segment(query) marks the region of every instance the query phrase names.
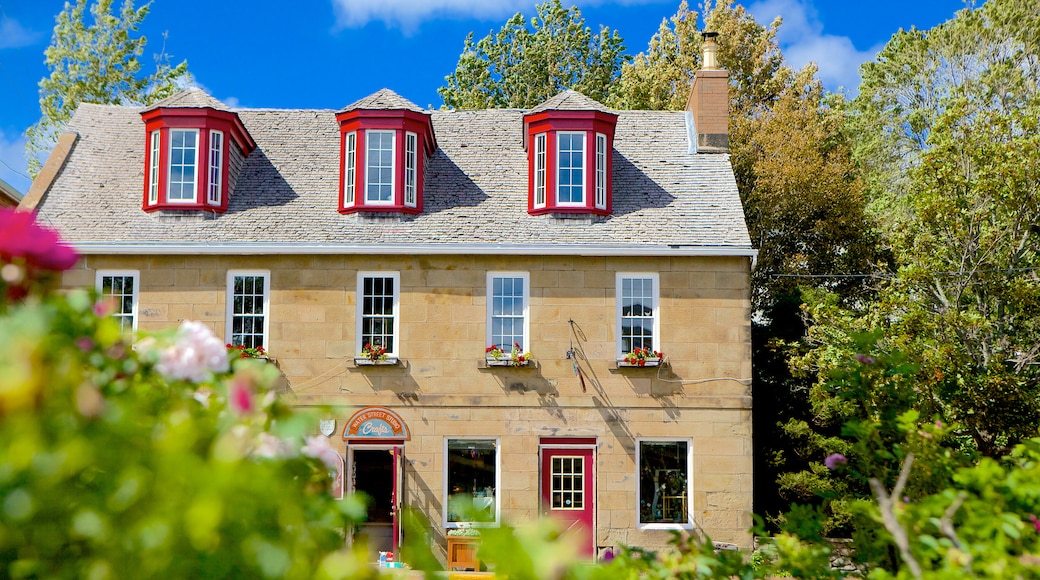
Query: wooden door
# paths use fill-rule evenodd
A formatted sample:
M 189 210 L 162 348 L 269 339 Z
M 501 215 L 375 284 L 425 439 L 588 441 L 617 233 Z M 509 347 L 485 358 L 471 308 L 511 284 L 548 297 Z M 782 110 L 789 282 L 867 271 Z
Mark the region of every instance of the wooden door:
M 596 482 L 594 470 L 594 448 L 557 447 L 541 447 L 541 507 L 543 516 L 552 517 L 562 525 L 565 534 L 575 537 L 581 546 L 581 553 L 591 559 L 594 555 L 595 521 L 595 494 Z

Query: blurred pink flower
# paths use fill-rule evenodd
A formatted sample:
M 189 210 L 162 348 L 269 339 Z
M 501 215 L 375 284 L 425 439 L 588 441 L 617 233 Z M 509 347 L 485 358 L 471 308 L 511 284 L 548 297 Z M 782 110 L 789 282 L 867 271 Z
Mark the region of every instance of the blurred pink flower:
M 828 469 L 833 470 L 840 464 L 847 463 L 847 458 L 843 455 L 839 453 L 832 453 L 825 458 L 824 463 Z
M 261 432 L 258 436 L 258 443 L 254 450 L 253 454 L 258 457 L 275 459 L 276 458 L 287 457 L 292 455 L 291 449 L 287 443 L 273 434 L 266 432 Z
M 0 209 L 0 260 L 10 261 L 16 258 L 25 259 L 28 264 L 41 269 L 59 271 L 67 270 L 76 264 L 79 255 L 73 249 L 62 241 L 55 231 L 39 226 L 36 222 L 34 213 L 9 209 Z
M 229 386 L 228 398 L 229 404 L 233 411 L 239 414 L 246 414 L 253 410 L 254 406 L 254 395 L 249 381 L 241 377 L 237 376 L 231 379 Z
M 226 372 L 229 367 L 227 351 L 224 345 L 205 324 L 195 321 L 184 321 L 178 330 L 174 343 L 161 351 L 156 370 L 166 377 L 172 379 L 183 379 L 195 382 L 202 382 L 210 372 Z
M 302 454 L 308 457 L 317 458 L 331 470 L 336 470 L 340 467 L 342 460 L 338 452 L 331 447 L 328 438 L 322 435 L 307 437 L 306 443 L 301 450 Z

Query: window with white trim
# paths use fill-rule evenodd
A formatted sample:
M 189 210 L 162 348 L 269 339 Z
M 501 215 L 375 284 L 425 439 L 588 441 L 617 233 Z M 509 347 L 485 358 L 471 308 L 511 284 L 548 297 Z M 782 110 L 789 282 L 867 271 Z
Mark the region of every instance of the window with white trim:
M 198 145 L 199 129 L 170 129 L 170 156 L 168 176 L 167 201 L 172 202 L 194 202 L 196 198 L 196 192 L 198 157 Z
M 585 132 L 562 132 L 557 132 L 557 204 L 562 206 L 571 205 L 583 205 L 585 200 L 585 181 L 584 177 L 585 169 Z
M 219 205 L 221 202 L 222 173 L 223 145 L 223 132 L 213 130 L 209 132 L 210 146 L 210 150 L 208 170 L 209 171 L 208 194 L 207 200 L 210 204 Z
M 598 132 L 596 135 L 596 163 L 595 204 L 597 208 L 606 209 L 607 193 L 607 136 Z
M 136 331 L 137 327 L 139 271 L 117 271 L 99 270 L 96 274 L 96 287 L 102 302 L 108 306 L 111 316 L 119 322 L 120 329 L 125 333 L 132 333 Z
M 405 205 L 411 207 L 416 207 L 416 187 L 417 165 L 417 136 L 415 133 L 405 132 L 405 168 L 404 175 L 405 179 L 404 200 Z
M 512 345 L 519 344 L 522 351 L 530 351 L 529 336 L 529 272 L 489 272 L 487 276 L 487 322 L 488 346 L 497 345 L 505 352 L 510 352 Z
M 150 204 L 158 203 L 159 187 L 161 136 L 160 131 L 152 131 L 150 135 L 149 168 L 149 191 L 148 196 Z
M 366 196 L 365 200 L 367 204 L 392 204 L 394 199 L 394 171 L 395 131 L 383 131 L 369 130 L 365 132 L 366 152 Z
M 453 439 L 445 438 L 445 470 L 444 475 L 445 503 L 445 526 L 451 528 L 459 527 L 472 523 L 499 523 L 500 457 L 498 439 L 492 438 Z
M 244 346 L 248 348 L 255 348 L 260 346 L 269 347 L 268 337 L 269 315 L 270 273 L 266 271 L 229 271 L 227 278 L 227 343 L 237 346 Z
M 543 133 L 535 135 L 535 142 L 534 203 L 535 207 L 544 207 L 546 203 L 546 135 Z
M 351 132 L 346 135 L 345 153 L 344 164 L 344 203 L 348 205 L 353 204 L 355 199 L 356 159 L 356 132 Z
M 661 350 L 659 342 L 659 275 L 655 273 L 618 273 L 616 280 L 616 294 L 618 335 L 617 355 L 619 359 L 636 348 L 646 348 L 652 350 Z
M 400 274 L 396 272 L 358 272 L 357 309 L 357 352 L 361 352 L 365 345 L 385 348 L 388 356 L 397 357 L 399 348 L 398 340 L 400 321 L 398 313 L 399 309 Z
M 637 439 L 636 449 L 638 514 L 639 527 L 650 529 L 692 528 L 691 508 L 689 499 L 691 495 L 690 487 L 692 470 L 692 447 L 689 440 Z

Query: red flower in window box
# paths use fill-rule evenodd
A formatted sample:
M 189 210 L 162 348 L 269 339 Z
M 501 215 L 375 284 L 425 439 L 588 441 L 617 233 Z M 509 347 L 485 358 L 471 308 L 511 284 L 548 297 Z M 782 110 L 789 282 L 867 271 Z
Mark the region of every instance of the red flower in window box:
M 366 358 L 372 362 L 383 361 L 387 360 L 386 348 L 380 345 L 374 346 L 366 342 L 359 356 L 362 358 Z
M 631 366 L 645 367 L 649 362 L 653 366 L 663 358 L 663 353 L 652 350 L 648 347 L 637 347 L 623 357 L 624 362 Z

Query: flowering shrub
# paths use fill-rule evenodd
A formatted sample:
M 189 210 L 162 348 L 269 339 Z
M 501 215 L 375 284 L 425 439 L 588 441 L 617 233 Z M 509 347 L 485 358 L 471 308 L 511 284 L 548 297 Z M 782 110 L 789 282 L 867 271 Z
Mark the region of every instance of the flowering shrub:
M 512 366 L 522 366 L 528 363 L 531 358 L 531 354 L 524 351 L 518 342 L 514 342 L 508 355 L 497 345 L 493 344 L 486 348 L 486 358 L 497 361 L 508 356 Z
M 629 364 L 637 366 L 645 366 L 648 360 L 653 359 L 659 359 L 663 358 L 663 353 L 651 350 L 649 347 L 636 347 L 624 356 L 624 361 Z
M 268 355 L 263 346 L 259 345 L 255 347 L 247 347 L 244 345 L 233 345 L 228 342 L 225 346 L 227 350 L 227 353 L 230 358 L 268 359 Z
M 369 360 L 374 362 L 379 361 L 384 361 L 388 358 L 386 352 L 386 348 L 380 345 L 373 346 L 367 342 L 363 347 L 359 357 L 370 359 Z

